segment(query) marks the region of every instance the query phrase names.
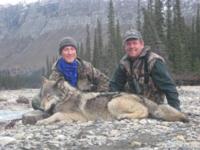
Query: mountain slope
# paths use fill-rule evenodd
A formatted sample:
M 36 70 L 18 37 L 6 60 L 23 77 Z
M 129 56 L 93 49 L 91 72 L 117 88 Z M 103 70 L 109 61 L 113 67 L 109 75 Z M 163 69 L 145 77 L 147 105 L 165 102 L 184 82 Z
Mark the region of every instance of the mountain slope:
M 20 72 L 23 70 L 27 71 L 36 70 L 42 67 L 45 63 L 46 55 L 51 57 L 57 55 L 58 44 L 60 39 L 65 36 L 72 36 L 78 41 L 84 42 L 86 33 L 86 24 L 90 24 L 92 32 L 98 17 L 103 23 L 104 28 L 103 35 L 107 33 L 106 27 L 107 21 L 107 14 L 108 0 L 40 0 L 42 1 L 26 5 L 21 4 L 13 6 L 5 7 L 0 7 L 0 63 L 1 65 L 0 70 L 14 70 Z M 134 26 L 136 21 L 137 9 L 137 0 L 116 0 L 114 4 L 117 18 L 119 19 L 122 26 L 122 31 Z M 183 4 L 183 9 L 188 16 L 195 14 L 194 8 L 199 1 L 190 1 L 186 0 Z M 147 3 L 143 0 L 143 6 Z

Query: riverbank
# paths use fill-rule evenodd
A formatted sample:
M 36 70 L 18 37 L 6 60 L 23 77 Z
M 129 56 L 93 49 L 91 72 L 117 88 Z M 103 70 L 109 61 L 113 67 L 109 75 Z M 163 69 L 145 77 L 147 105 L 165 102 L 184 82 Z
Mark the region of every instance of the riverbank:
M 190 122 L 188 123 L 159 121 L 153 119 L 131 120 L 123 120 L 119 121 L 115 120 L 111 121 L 104 121 L 100 120 L 96 121 L 91 121 L 84 123 L 73 123 L 69 124 L 63 123 L 58 123 L 50 125 L 24 125 L 20 122 L 17 122 L 14 128 L 5 130 L 4 131 L 3 126 L 0 130 L 0 149 L 45 149 L 74 149 L 78 150 L 82 149 L 111 150 L 121 149 L 125 150 L 138 149 L 144 150 L 155 149 L 155 150 L 162 149 L 173 149 L 196 150 L 200 149 L 200 86 L 186 86 L 178 88 L 180 95 L 180 99 L 182 103 L 181 107 L 182 111 L 190 114 Z M 39 91 L 26 91 L 27 95 L 26 96 L 30 98 Z M 7 92 L 16 96 L 17 93 L 23 95 L 24 90 L 20 91 Z M 16 104 L 13 97 L 14 106 L 21 105 L 21 104 Z M 31 105 L 24 104 L 28 109 Z M 4 108 L 8 106 L 7 104 Z

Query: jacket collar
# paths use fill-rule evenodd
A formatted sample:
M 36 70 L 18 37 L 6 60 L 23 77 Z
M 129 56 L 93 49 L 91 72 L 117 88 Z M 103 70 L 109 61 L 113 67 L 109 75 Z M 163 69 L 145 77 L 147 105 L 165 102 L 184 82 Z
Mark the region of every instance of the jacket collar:
M 76 58 L 76 59 L 78 63 L 78 72 L 81 72 L 81 68 L 83 67 L 83 62 L 81 58 L 79 57 Z M 60 55 L 52 66 L 53 71 L 55 68 L 56 70 L 56 68 L 58 61 L 61 57 Z

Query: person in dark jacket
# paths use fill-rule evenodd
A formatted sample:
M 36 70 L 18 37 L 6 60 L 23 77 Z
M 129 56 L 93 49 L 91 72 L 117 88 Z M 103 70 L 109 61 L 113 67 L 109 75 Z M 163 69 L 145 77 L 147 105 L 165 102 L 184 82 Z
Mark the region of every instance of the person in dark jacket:
M 178 97 L 178 93 L 174 82 L 168 70 L 163 58 L 157 54 L 151 51 L 151 48 L 147 46 L 144 46 L 144 42 L 142 36 L 140 32 L 132 29 L 126 32 L 124 36 L 124 42 L 123 40 L 124 48 L 126 54 L 120 61 L 118 66 L 113 75 L 110 82 L 110 87 L 111 91 L 125 91 L 125 85 L 128 85 L 128 89 L 130 92 L 144 96 L 157 103 L 160 104 L 164 103 L 164 96 L 166 96 L 169 105 L 180 111 L 180 101 Z

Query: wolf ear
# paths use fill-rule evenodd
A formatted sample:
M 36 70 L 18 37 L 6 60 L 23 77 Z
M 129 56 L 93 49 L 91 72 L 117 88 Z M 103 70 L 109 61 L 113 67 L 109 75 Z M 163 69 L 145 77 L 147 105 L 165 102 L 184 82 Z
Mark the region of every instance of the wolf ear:
M 49 81 L 48 80 L 46 77 L 42 76 L 42 84 L 43 84 Z

